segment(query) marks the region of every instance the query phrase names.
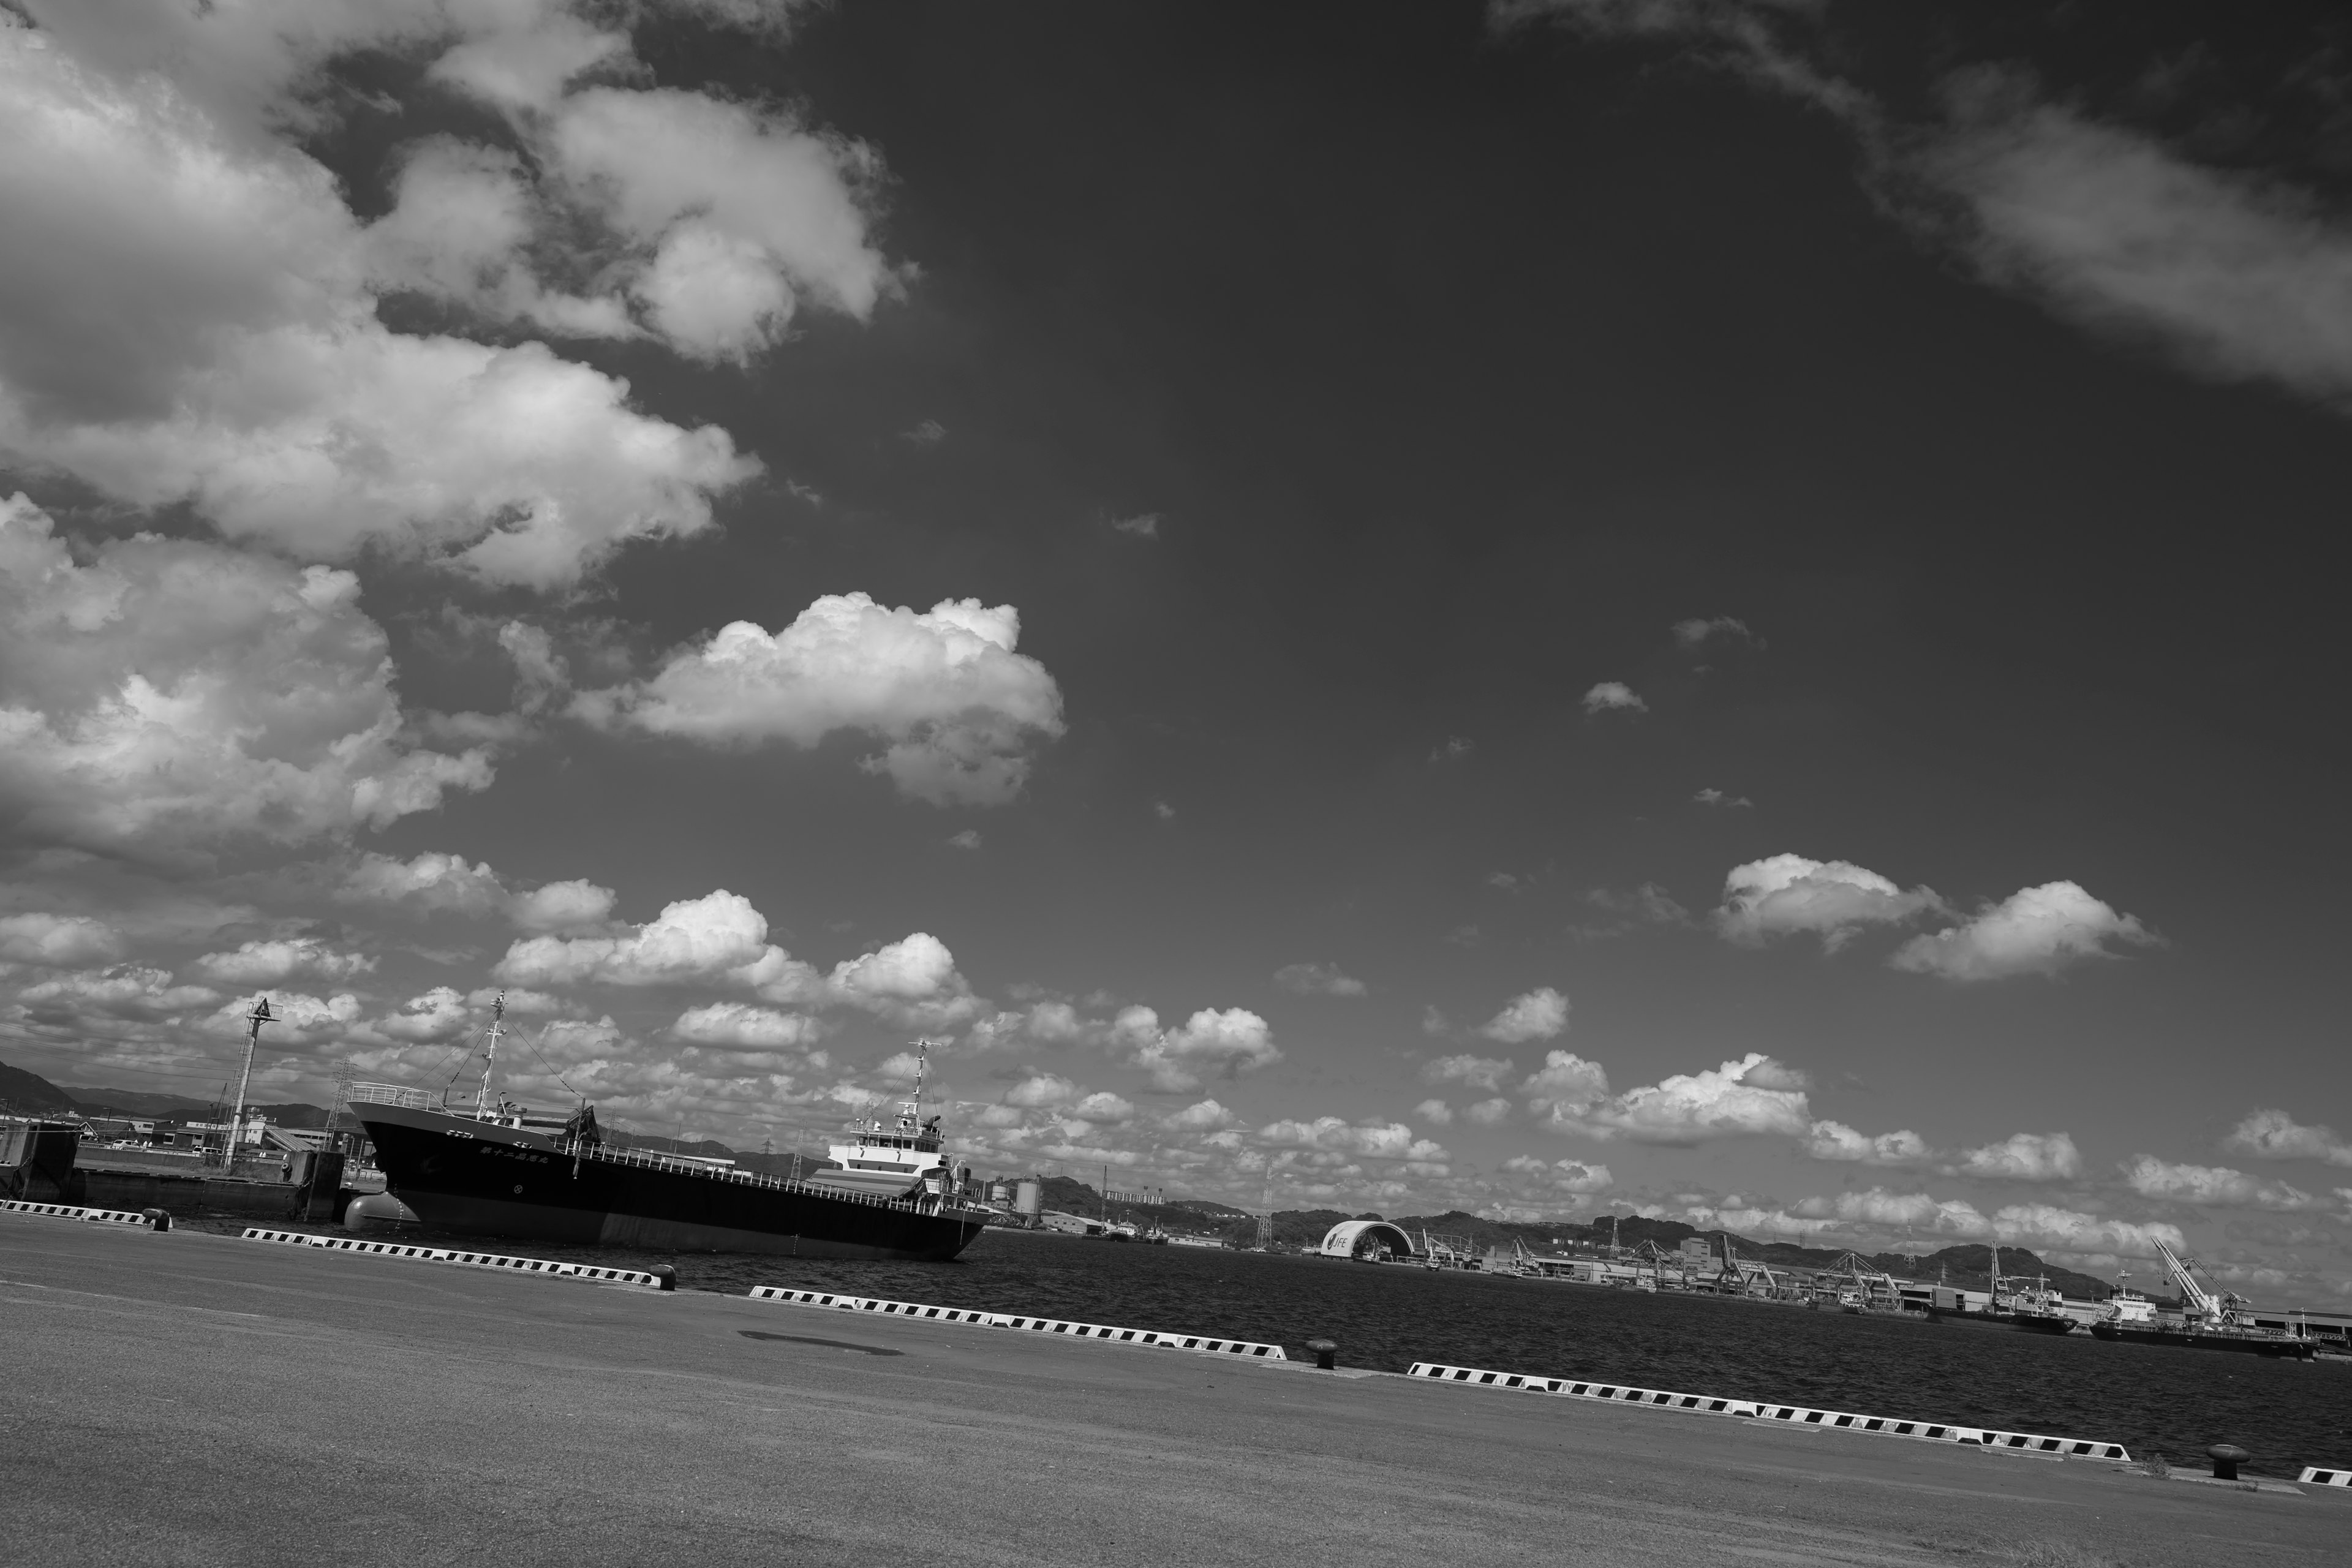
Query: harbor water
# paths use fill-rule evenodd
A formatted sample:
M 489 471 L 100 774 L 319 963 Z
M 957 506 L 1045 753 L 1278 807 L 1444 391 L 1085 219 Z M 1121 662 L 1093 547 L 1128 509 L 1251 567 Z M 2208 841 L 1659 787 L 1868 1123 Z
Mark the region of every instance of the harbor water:
M 953 1263 L 858 1262 L 740 1255 L 674 1254 L 404 1232 L 401 1240 L 630 1268 L 675 1265 L 681 1288 L 739 1294 L 766 1285 L 1283 1343 L 1297 1358 L 1310 1338 L 1337 1341 L 1341 1364 L 1402 1373 L 1417 1360 L 1911 1418 L 2123 1442 L 2137 1457 L 2202 1468 L 2208 1445 L 2231 1441 L 2256 1455 L 2248 1469 L 2291 1478 L 2301 1466 L 2352 1464 L 2352 1362 L 2299 1362 L 2025 1333 L 2004 1326 L 1929 1322 L 1912 1315 L 1867 1317 L 1729 1299 L 1638 1292 L 1508 1277 L 1206 1248 L 1129 1245 L 991 1229 Z

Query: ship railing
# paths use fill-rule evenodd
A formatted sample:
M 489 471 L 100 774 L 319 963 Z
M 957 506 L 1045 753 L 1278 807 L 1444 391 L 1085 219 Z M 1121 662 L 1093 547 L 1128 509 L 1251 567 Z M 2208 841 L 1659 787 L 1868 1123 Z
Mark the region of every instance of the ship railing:
M 572 1148 L 558 1144 L 559 1152 L 579 1159 L 666 1170 L 723 1183 L 778 1191 L 788 1191 L 918 1214 L 940 1214 L 950 1205 L 927 1194 L 922 1198 L 886 1197 L 830 1185 L 775 1177 L 744 1171 L 719 1169 L 657 1152 L 603 1146 Z

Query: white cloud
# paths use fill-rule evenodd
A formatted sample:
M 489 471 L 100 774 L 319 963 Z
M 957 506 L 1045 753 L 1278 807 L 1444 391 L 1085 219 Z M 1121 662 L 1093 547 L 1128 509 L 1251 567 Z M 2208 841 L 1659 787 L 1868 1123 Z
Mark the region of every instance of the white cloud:
M 102 970 L 84 970 L 59 974 L 20 989 L 17 1003 L 37 1021 L 70 1026 L 85 1015 L 128 1020 L 161 1019 L 194 1008 L 219 1004 L 221 994 L 205 986 L 176 983 L 171 972 L 142 965 L 121 965 Z
M 1982 76 L 1960 88 L 1958 125 L 1933 145 L 1918 172 L 1966 202 L 1976 225 L 1975 255 L 1990 279 L 2042 295 L 2062 311 L 2095 326 L 2155 339 L 2205 373 L 2230 379 L 2262 378 L 2332 401 L 2352 391 L 2352 314 L 2343 283 L 2352 269 L 2352 233 L 2309 196 L 2281 183 L 2198 166 L 2137 132 L 2095 123 L 2058 106 L 2023 102 L 2016 81 Z
M 1299 963 L 1284 966 L 1275 973 L 1275 983 L 1286 990 L 1300 994 L 1359 997 L 1365 995 L 1368 988 L 1362 982 L 1346 974 L 1335 964 Z
M 2155 1243 L 2160 1239 L 2179 1253 L 2189 1250 L 2179 1227 L 2168 1223 L 2136 1223 L 2046 1205 L 2035 1204 L 2002 1207 L 1991 1216 L 1993 1228 L 2003 1242 L 2075 1252 L 2108 1252 L 2146 1258 L 2155 1256 Z
M 2225 1149 L 2266 1160 L 2308 1159 L 2337 1166 L 2352 1167 L 2352 1145 L 2326 1126 L 2299 1124 L 2284 1110 L 2271 1109 L 2250 1111 L 2222 1142 Z
M 286 565 L 199 542 L 142 535 L 100 543 L 78 562 L 41 511 L 21 496 L 0 501 L 0 806 L 17 813 L 28 837 L 112 852 L 179 856 L 232 838 L 296 844 L 436 808 L 447 790 L 484 788 L 492 773 L 482 751 L 452 756 L 416 747 L 406 738 L 383 632 L 358 608 L 358 582 L 350 573 Z
M 247 941 L 233 952 L 208 953 L 195 961 L 194 967 L 205 980 L 231 986 L 278 985 L 296 976 L 308 976 L 331 982 L 345 982 L 375 970 L 377 960 L 367 955 L 337 952 L 317 937 Z
M 1773 938 L 1811 931 L 1833 952 L 1866 925 L 1903 923 L 1943 905 L 1933 890 L 1923 888 L 1906 892 L 1887 878 L 1849 862 L 1815 860 L 1793 854 L 1783 854 L 1734 867 L 1727 875 L 1723 904 L 1712 916 L 1717 930 L 1730 942 L 1757 946 Z
M 480 917 L 502 908 L 509 896 L 503 882 L 487 863 L 468 864 L 462 856 L 427 850 L 405 862 L 371 851 L 362 854 L 348 865 L 331 896 L 340 902 L 407 909 L 418 914 L 446 912 Z
M 1646 702 L 1623 683 L 1617 681 L 1603 681 L 1594 685 L 1586 691 L 1580 700 L 1588 715 L 1615 710 L 1646 710 Z
M 1486 1126 L 1497 1125 L 1508 1119 L 1513 1104 L 1508 1099 L 1498 1096 L 1475 1102 L 1466 1108 L 1464 1113 L 1468 1120 L 1476 1124 Z
M 1753 635 L 1744 622 L 1728 616 L 1710 618 L 1690 618 L 1675 622 L 1671 628 L 1679 646 L 1685 649 L 1698 649 L 1711 642 L 1753 642 Z
M 1172 1130 L 1202 1131 L 1213 1131 L 1235 1125 L 1238 1120 L 1234 1113 L 1213 1099 L 1206 1099 L 1163 1118 L 1163 1124 Z
M 1601 913 L 1600 918 L 1580 921 L 1568 929 L 1568 935 L 1581 940 L 1599 940 L 1618 937 L 1646 927 L 1677 927 L 1691 924 L 1689 912 L 1659 884 L 1646 881 L 1633 889 L 1622 891 L 1602 888 L 1591 889 L 1584 896 L 1584 903 Z
M 1895 967 L 1960 982 L 1994 980 L 2025 974 L 2051 975 L 2076 963 L 2115 955 L 2109 944 L 2149 945 L 2160 941 L 2135 917 L 2120 914 L 2072 881 L 2059 881 L 2021 890 L 1997 905 L 1988 906 L 1963 924 L 1911 939 L 1888 960 Z
M 1846 1226 L 1885 1231 L 1897 1228 L 1967 1237 L 1990 1237 L 1994 1226 L 1973 1205 L 1958 1200 L 1938 1200 L 1923 1193 L 1900 1194 L 1876 1187 L 1804 1200 L 1796 1205 L 1796 1215 L 1803 1219 L 1832 1221 Z
M 1140 538 L 1154 539 L 1158 538 L 1163 515 L 1157 512 L 1147 512 L 1114 519 L 1110 526 L 1116 531 Z
M 2167 1163 L 2148 1154 L 2139 1154 L 2124 1167 L 2125 1179 L 2133 1191 L 2143 1196 L 2214 1206 L 2256 1208 L 2279 1212 L 2294 1212 L 2329 1207 L 2328 1202 L 2288 1184 L 2262 1179 L 2230 1168 Z
M 0 960 L 48 966 L 68 967 L 110 963 L 126 957 L 130 946 L 124 934 L 108 922 L 86 917 L 37 912 L 0 917 Z
M 1499 1089 L 1504 1079 L 1513 1072 L 1514 1065 L 1509 1059 L 1483 1058 L 1465 1053 L 1434 1058 L 1423 1064 L 1421 1069 L 1421 1077 L 1430 1083 L 1458 1082 L 1492 1092 Z
M 1614 1184 L 1607 1165 L 1564 1159 L 1549 1163 L 1530 1156 L 1517 1156 L 1504 1161 L 1503 1168 L 1553 1194 L 1581 1197 L 1605 1191 Z
M 1554 988 L 1544 985 L 1515 998 L 1477 1031 L 1486 1037 L 1508 1045 L 1557 1037 L 1569 1027 L 1570 999 Z
M 1874 1136 L 1866 1135 L 1833 1120 L 1814 1121 L 1802 1138 L 1804 1152 L 1816 1160 L 1894 1167 L 1917 1166 L 1927 1163 L 1935 1157 L 1923 1138 L 1907 1130 Z
M 599 726 L 672 735 L 714 745 L 749 745 L 777 739 L 807 747 L 837 730 L 871 732 L 891 742 L 867 767 L 890 774 L 904 794 L 936 804 L 996 805 L 1013 798 L 1026 779 L 1032 738 L 1058 736 L 1064 729 L 1060 690 L 1042 663 L 1016 653 L 1020 616 L 1011 605 L 985 608 L 977 600 L 943 601 L 927 614 L 882 607 L 863 593 L 822 597 L 773 636 L 751 622 L 732 622 L 705 643 L 678 649 L 651 679 L 579 696 L 572 710 Z
M 686 1009 L 670 1027 L 673 1036 L 699 1046 L 767 1051 L 808 1048 L 823 1037 L 823 1025 L 814 1017 L 735 1002 L 722 1002 Z
M 1696 792 L 1692 798 L 1694 803 L 1712 807 L 1730 809 L 1752 807 L 1754 802 L 1744 796 L 1733 796 L 1721 790 L 1712 787 L 1706 787 Z
M 517 985 L 562 987 L 591 982 L 627 986 L 706 982 L 767 963 L 772 967 L 783 960 L 782 952 L 767 942 L 767 921 L 748 900 L 721 889 L 699 899 L 674 901 L 656 920 L 616 935 L 569 938 L 544 936 L 515 942 L 495 971 L 499 979 Z
M 1294 1120 L 1278 1121 L 1259 1129 L 1259 1140 L 1271 1145 L 1331 1150 L 1367 1157 L 1429 1162 L 1448 1159 L 1445 1149 L 1433 1142 L 1416 1138 L 1404 1123 L 1369 1121 L 1351 1124 L 1338 1117 L 1325 1116 L 1309 1122 Z
M 312 1047 L 342 1041 L 358 1028 L 364 1009 L 357 995 L 344 991 L 323 998 L 304 994 L 272 992 L 268 998 L 274 1019 L 262 1029 L 265 1043 L 281 1049 L 289 1046 Z M 197 1026 L 207 1033 L 226 1039 L 244 1039 L 247 1031 L 251 998 L 233 996 Z
M 976 830 L 965 829 L 950 837 L 948 843 L 952 847 L 970 851 L 976 851 L 982 847 L 982 835 Z
M 185 500 L 228 532 L 314 557 L 343 558 L 371 544 L 440 556 L 494 581 L 567 584 L 628 540 L 691 534 L 710 526 L 710 499 L 759 471 L 717 427 L 688 429 L 633 411 L 625 384 L 526 342 L 510 347 L 388 331 L 375 312 L 381 293 L 421 290 L 483 320 L 586 337 L 656 334 L 692 358 L 741 360 L 767 347 L 808 304 L 864 320 L 898 278 L 870 243 L 870 200 L 881 166 L 862 144 L 745 104 L 670 89 L 565 88 L 584 66 L 627 74 L 626 37 L 600 32 L 559 7 L 383 2 L 370 6 L 43 7 L 41 29 L 0 20 L 0 312 L 20 328 L 0 348 L 0 453 L 73 473 L 114 498 L 147 507 Z M 294 143 L 331 122 L 330 97 L 310 91 L 334 56 L 386 46 L 411 51 L 446 47 L 433 77 L 505 108 L 517 151 L 436 139 L 408 150 L 391 214 L 363 229 L 328 172 Z
M 2079 1150 L 2067 1133 L 2035 1134 L 2020 1132 L 2004 1141 L 1966 1152 L 1957 1159 L 1958 1173 L 1988 1178 L 2037 1182 L 2070 1179 L 2080 1174 L 2082 1163 Z
M 1812 1130 L 1804 1077 L 1763 1053 L 1756 1053 L 1695 1074 L 1674 1076 L 1612 1096 L 1603 1069 L 1566 1051 L 1549 1052 L 1546 1066 L 1521 1085 L 1531 1110 L 1543 1117 L 1550 1130 L 1604 1139 L 1624 1138 L 1640 1142 L 1686 1145 L 1721 1137 L 1770 1133 L 1803 1138 Z
M 1454 1112 L 1444 1100 L 1433 1098 L 1416 1104 L 1413 1113 L 1423 1120 L 1437 1125 L 1450 1125 L 1454 1119 Z
M 397 1012 L 375 1019 L 371 1026 L 373 1032 L 407 1044 L 449 1044 L 476 1031 L 483 1023 L 467 999 L 451 987 L 442 986 L 408 1000 Z
M 1155 1089 L 1181 1093 L 1200 1088 L 1202 1071 L 1215 1071 L 1231 1078 L 1282 1059 L 1265 1018 L 1238 1007 L 1222 1010 L 1198 1009 L 1181 1027 L 1149 1036 L 1134 1051 L 1132 1059 L 1150 1073 Z M 1156 1025 L 1150 1009 L 1129 1009 L 1129 1015 L 1139 1014 Z M 1150 1025 L 1138 1018 L 1131 1026 L 1148 1028 Z
M 598 926 L 609 920 L 617 897 L 613 889 L 579 879 L 546 884 L 530 892 L 515 894 L 509 901 L 509 915 L 516 925 L 529 932 L 553 933 Z

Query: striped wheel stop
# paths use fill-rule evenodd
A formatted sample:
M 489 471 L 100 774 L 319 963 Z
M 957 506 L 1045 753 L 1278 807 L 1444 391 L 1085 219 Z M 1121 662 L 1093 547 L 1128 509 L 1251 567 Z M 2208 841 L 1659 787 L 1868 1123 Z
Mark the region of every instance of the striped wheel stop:
M 94 1223 L 146 1226 L 150 1224 L 148 1217 L 140 1212 L 110 1210 L 81 1206 L 42 1204 L 14 1200 L 0 1201 L 0 1211 L 30 1214 Z
M 649 1272 L 530 1258 L 253 1227 L 241 1233 L 244 1239 L 344 1252 L 452 1264 L 544 1276 L 658 1287 L 658 1277 Z
M 2297 1479 L 2301 1482 L 2338 1488 L 2352 1488 L 2352 1468 L 2305 1467 Z
M 1813 1429 L 1846 1431 L 2056 1457 L 2083 1457 L 2130 1463 L 2128 1451 L 2119 1444 L 1860 1415 L 1754 1401 L 1667 1392 L 1599 1382 L 1513 1374 L 1429 1363 L 1415 1363 L 1411 1376 L 1461 1384 L 1661 1408 L 1693 1414 L 1744 1417 Z
M 753 1299 L 803 1305 L 1063 1335 L 1076 1338 L 1276 1361 L 1289 1360 L 1282 1345 L 1212 1337 L 1128 1329 L 1022 1315 L 863 1298 L 841 1294 L 758 1286 L 748 1293 Z

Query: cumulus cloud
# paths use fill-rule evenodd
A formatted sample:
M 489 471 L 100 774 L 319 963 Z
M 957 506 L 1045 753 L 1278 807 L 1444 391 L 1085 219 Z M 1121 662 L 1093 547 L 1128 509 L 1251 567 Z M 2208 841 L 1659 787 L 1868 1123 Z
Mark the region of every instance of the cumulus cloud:
M 20 989 L 16 1003 L 34 1022 L 71 1027 L 88 1016 L 138 1021 L 164 1019 L 191 1009 L 218 1005 L 222 994 L 208 987 L 177 982 L 171 972 L 145 965 L 121 964 L 102 969 L 82 970 L 58 974 Z
M 2148 1154 L 2139 1154 L 2123 1167 L 2126 1183 L 2141 1196 L 2215 1206 L 2264 1209 L 2276 1212 L 2294 1212 L 2329 1207 L 2327 1202 L 2286 1184 L 2262 1179 L 2231 1168 L 2167 1163 Z
M 1112 520 L 1111 527 L 1118 531 L 1139 538 L 1158 539 L 1163 515 L 1157 512 L 1145 512 Z
M 1988 906 L 1964 923 L 1912 938 L 1888 960 L 1895 967 L 1966 983 L 2031 974 L 2051 975 L 2075 963 L 2116 955 L 2113 945 L 2149 945 L 2161 941 L 2135 917 L 2123 915 L 2069 880 L 2021 889 L 1999 904 Z
M 216 984 L 244 987 L 278 985 L 299 975 L 332 982 L 345 982 L 375 970 L 377 961 L 372 956 L 338 952 L 316 937 L 247 941 L 233 952 L 208 953 L 195 961 L 194 967 L 204 978 Z
M 1926 1164 L 1934 1155 L 1920 1135 L 1906 1130 L 1872 1137 L 1833 1120 L 1814 1121 L 1802 1138 L 1803 1152 L 1817 1160 L 1881 1166 L 1902 1167 Z
M 570 938 L 544 936 L 515 942 L 495 971 L 499 979 L 517 985 L 561 987 L 590 983 L 631 986 L 701 982 L 731 975 L 740 979 L 767 960 L 772 968 L 782 954 L 768 943 L 766 919 L 744 898 L 721 889 L 701 898 L 672 902 L 651 922 L 628 928 L 619 935 Z
M 1336 964 L 1300 963 L 1285 965 L 1275 973 L 1275 983 L 1284 989 L 1300 994 L 1358 997 L 1367 994 L 1365 983 L 1345 974 Z
M 1719 1137 L 1762 1134 L 1806 1137 L 1811 1129 L 1805 1078 L 1768 1055 L 1759 1052 L 1695 1074 L 1669 1076 L 1659 1082 L 1612 1095 L 1603 1068 L 1567 1052 L 1549 1052 L 1545 1067 L 1522 1083 L 1521 1091 L 1549 1129 L 1602 1139 L 1622 1138 L 1640 1142 L 1686 1146 Z
M 451 987 L 441 986 L 408 1000 L 395 1012 L 373 1020 L 373 1032 L 406 1044 L 447 1044 L 468 1036 L 483 1026 L 478 1015 L 467 999 Z
M 1445 1100 L 1433 1098 L 1416 1105 L 1412 1113 L 1423 1120 L 1437 1125 L 1450 1125 L 1454 1119 L 1454 1113 Z
M 107 922 L 86 917 L 37 912 L 0 917 L 0 959 L 44 966 L 76 967 L 114 963 L 128 955 L 129 942 L 123 933 Z
M 1756 946 L 1778 937 L 1808 931 L 1819 937 L 1826 949 L 1833 952 L 1866 926 L 1904 923 L 1943 904 L 1930 889 L 1905 890 L 1882 875 L 1848 862 L 1814 860 L 1796 854 L 1782 854 L 1735 867 L 1727 875 L 1722 904 L 1712 915 L 1717 930 L 1730 942 Z
M 701 1047 L 736 1048 L 764 1052 L 809 1047 L 823 1037 L 823 1024 L 810 1016 L 736 1002 L 722 1002 L 685 1009 L 671 1026 L 673 1036 Z
M 1528 1181 L 1549 1194 L 1586 1196 L 1607 1190 L 1614 1182 L 1607 1165 L 1564 1159 L 1550 1163 L 1528 1156 L 1516 1156 L 1503 1162 L 1503 1169 Z
M 1706 787 L 1696 792 L 1692 798 L 1694 803 L 1716 808 L 1736 809 L 1752 807 L 1753 802 L 1745 796 L 1733 796 L 1717 788 Z
M 1588 714 L 1618 710 L 1646 710 L 1646 702 L 1623 683 L 1617 681 L 1603 681 L 1595 684 L 1585 692 L 1580 702 Z
M 1260 1128 L 1258 1137 L 1270 1145 L 1328 1150 L 1367 1157 L 1437 1163 L 1449 1157 L 1442 1145 L 1416 1137 L 1403 1123 L 1371 1121 L 1353 1124 L 1332 1115 L 1307 1121 L 1285 1119 Z
M 1150 1074 L 1154 1087 L 1164 1091 L 1185 1092 L 1200 1088 L 1203 1070 L 1232 1077 L 1282 1059 L 1266 1020 L 1243 1008 L 1197 1010 L 1179 1029 L 1156 1031 L 1156 1018 L 1149 1008 L 1132 1008 L 1121 1017 L 1129 1037 L 1139 1041 L 1130 1058 Z
M 1483 1058 L 1465 1053 L 1438 1058 L 1424 1063 L 1420 1070 L 1422 1078 L 1430 1083 L 1456 1082 L 1492 1092 L 1499 1089 L 1504 1079 L 1514 1071 L 1514 1065 L 1509 1059 Z
M 78 561 L 41 510 L 20 496 L 0 501 L 0 811 L 33 839 L 111 852 L 169 856 L 230 840 L 289 844 L 345 834 L 437 807 L 447 791 L 484 788 L 492 773 L 483 751 L 447 755 L 408 740 L 383 630 L 358 608 L 359 583 L 349 572 L 289 566 L 202 542 L 142 535 L 100 543 Z
M 503 881 L 487 863 L 469 863 L 461 856 L 426 850 L 405 861 L 373 852 L 362 853 L 346 867 L 331 895 L 339 902 L 409 910 L 417 913 L 455 913 L 478 917 L 490 914 L 506 904 L 509 895 Z
M 705 642 L 677 649 L 651 678 L 578 697 L 572 711 L 601 727 L 673 736 L 722 747 L 782 741 L 808 748 L 835 731 L 865 731 L 887 741 L 887 749 L 865 765 L 890 775 L 903 794 L 938 805 L 997 805 L 1012 799 L 1027 778 L 1032 742 L 1060 735 L 1064 728 L 1060 689 L 1041 662 L 1015 652 L 1020 616 L 1011 605 L 984 608 L 978 600 L 943 601 L 925 614 L 881 606 L 863 593 L 822 597 L 772 636 L 752 622 L 733 622 Z
M 1507 1097 L 1496 1096 L 1473 1103 L 1465 1110 L 1464 1114 L 1471 1122 L 1486 1126 L 1498 1125 L 1509 1117 L 1513 1104 Z
M 0 453 L 61 469 L 137 506 L 187 501 L 230 533 L 331 559 L 372 544 L 430 552 L 495 581 L 567 584 L 628 540 L 694 533 L 710 526 L 710 499 L 758 471 L 720 429 L 679 427 L 629 408 L 626 384 L 530 342 L 509 346 L 388 331 L 376 312 L 384 293 L 424 293 L 480 321 L 582 337 L 655 337 L 693 359 L 741 362 L 772 345 L 806 306 L 865 319 L 898 280 L 869 238 L 879 159 L 855 140 L 804 126 L 789 112 L 669 89 L 578 79 L 638 76 L 628 41 L 558 5 L 507 6 L 389 0 L 362 7 L 34 7 L 39 28 L 0 12 L 0 310 L 20 327 L 0 349 Z M 327 99 L 310 90 L 334 56 L 383 47 L 437 56 L 430 78 L 505 111 L 505 144 L 433 138 L 403 150 L 390 213 L 364 227 L 295 136 L 331 121 Z
M 2067 1133 L 2035 1134 L 2020 1132 L 2004 1141 L 1966 1152 L 1958 1158 L 1956 1168 L 1958 1173 L 1995 1179 L 2035 1182 L 2071 1179 L 2080 1174 L 2082 1163 L 2079 1150 Z
M 1545 986 L 1529 991 L 1515 998 L 1477 1031 L 1486 1037 L 1508 1045 L 1557 1037 L 1568 1028 L 1570 1005 L 1568 997 L 1552 987 Z
M 2242 1120 L 2223 1141 L 2223 1148 L 2257 1158 L 2270 1160 L 2313 1160 L 2337 1166 L 2352 1167 L 2352 1145 L 2326 1126 L 2299 1124 L 2284 1110 L 2255 1110 Z
M 509 902 L 509 917 L 522 930 L 545 934 L 598 926 L 609 920 L 617 897 L 614 890 L 579 879 L 546 884 L 533 890 L 513 896 Z

